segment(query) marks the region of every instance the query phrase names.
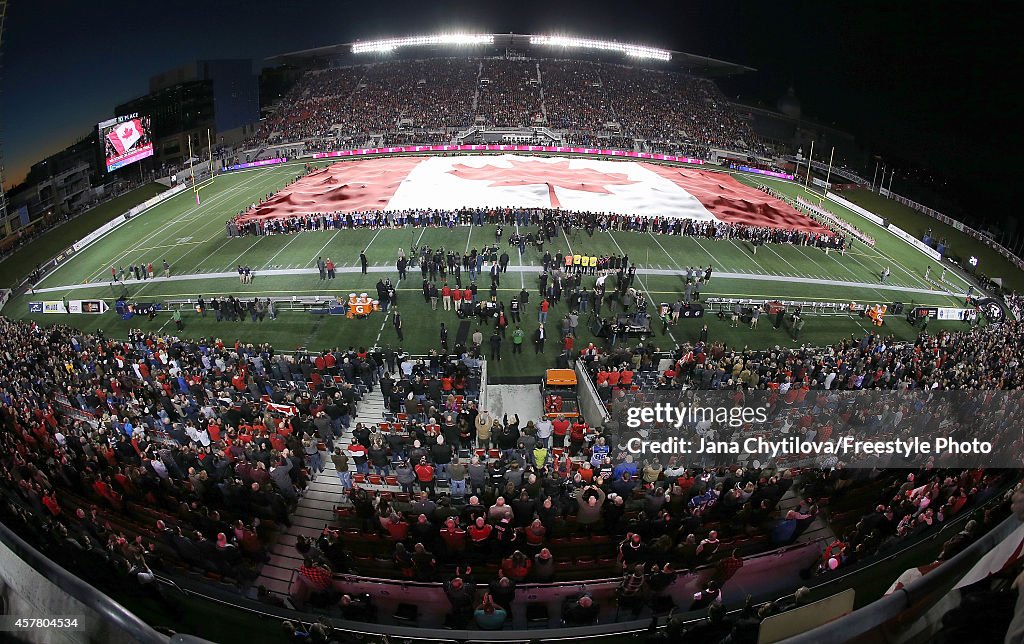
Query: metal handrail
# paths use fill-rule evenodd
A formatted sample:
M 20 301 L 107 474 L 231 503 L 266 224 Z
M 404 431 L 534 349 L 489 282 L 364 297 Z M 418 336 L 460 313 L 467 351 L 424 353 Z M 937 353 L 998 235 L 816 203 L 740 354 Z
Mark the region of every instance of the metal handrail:
M 1020 521 L 1011 515 L 998 526 L 984 535 L 968 547 L 924 576 L 914 580 L 899 590 L 881 598 L 847 615 L 788 640 L 792 644 L 812 644 L 824 641 L 847 641 L 866 634 L 897 616 L 917 602 L 956 581 L 971 569 L 983 555 L 994 547 L 1020 526 Z
M 169 640 L 168 636 L 161 634 L 123 606 L 42 554 L 2 523 L 0 523 L 0 540 L 17 556 L 43 576 L 52 584 L 62 591 L 103 617 L 103 621 L 110 624 L 136 641 L 145 644 L 166 644 Z

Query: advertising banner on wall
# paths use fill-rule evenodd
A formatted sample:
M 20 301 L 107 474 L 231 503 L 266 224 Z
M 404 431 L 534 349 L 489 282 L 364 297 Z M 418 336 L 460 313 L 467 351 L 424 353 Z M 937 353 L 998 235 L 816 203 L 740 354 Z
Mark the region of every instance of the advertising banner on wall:
M 103 300 L 70 300 L 65 303 L 64 301 L 45 301 L 29 302 L 29 313 L 57 314 L 101 314 L 107 311 L 109 307 Z

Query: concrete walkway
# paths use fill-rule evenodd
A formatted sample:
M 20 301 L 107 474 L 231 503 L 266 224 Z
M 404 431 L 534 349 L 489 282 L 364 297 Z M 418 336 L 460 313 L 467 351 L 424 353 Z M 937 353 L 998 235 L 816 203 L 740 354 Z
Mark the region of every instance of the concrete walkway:
M 348 502 L 342 497 L 342 487 L 329 454 L 321 451 L 321 455 L 325 460 L 325 469 L 309 484 L 291 517 L 292 525 L 269 549 L 270 559 L 261 568 L 259 578 L 253 583 L 254 588 L 263 585 L 271 591 L 287 598 L 293 573 L 302 565 L 302 557 L 295 548 L 296 537 L 300 535 L 317 539 L 326 525 L 336 526 L 334 507 Z M 378 387 L 373 392 L 366 394 L 358 404 L 356 415 L 352 422 L 352 428 L 358 422 L 374 425 L 383 419 L 384 400 Z M 346 430 L 334 443 L 335 447 L 347 448 L 352 438 L 351 432 Z M 350 459 L 349 470 L 355 472 L 354 462 Z
M 531 385 L 488 385 L 488 397 L 487 404 L 492 415 L 500 419 L 503 414 L 518 414 L 521 426 L 525 426 L 528 421 L 540 419 L 543 412 L 543 403 L 538 384 Z

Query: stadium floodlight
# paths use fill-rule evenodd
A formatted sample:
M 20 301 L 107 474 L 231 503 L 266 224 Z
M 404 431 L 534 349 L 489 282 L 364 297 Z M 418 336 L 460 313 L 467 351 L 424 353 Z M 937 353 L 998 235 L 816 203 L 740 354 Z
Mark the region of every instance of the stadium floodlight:
M 650 58 L 665 61 L 671 60 L 671 51 L 646 46 L 626 44 L 615 42 L 565 36 L 542 36 L 536 35 L 530 37 L 530 45 L 543 45 L 570 48 L 579 48 L 621 52 L 629 56 L 639 58 Z
M 465 34 L 455 33 L 453 34 L 443 34 L 428 36 L 420 36 L 379 40 L 353 43 L 351 50 L 353 54 L 376 52 L 390 52 L 400 47 L 415 46 L 446 45 L 489 45 L 494 43 L 494 34 Z

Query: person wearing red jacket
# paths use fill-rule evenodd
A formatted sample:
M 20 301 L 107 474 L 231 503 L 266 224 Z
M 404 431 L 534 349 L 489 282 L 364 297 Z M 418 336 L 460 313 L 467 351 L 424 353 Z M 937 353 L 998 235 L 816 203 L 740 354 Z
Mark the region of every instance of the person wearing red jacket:
M 476 519 L 475 524 L 468 529 L 468 534 L 474 551 L 478 554 L 485 554 L 490 547 L 490 538 L 493 530 L 493 526 L 487 523 L 482 516 Z
M 432 497 L 435 490 L 435 482 L 434 478 L 435 472 L 435 468 L 427 462 L 426 457 L 421 457 L 420 463 L 416 465 L 414 469 L 419 485 L 421 491 L 427 491 Z
M 632 370 L 627 367 L 623 369 L 620 373 L 619 384 L 621 388 L 628 389 L 632 385 L 634 374 Z
M 455 519 L 450 517 L 445 521 L 445 527 L 439 531 L 441 539 L 444 543 L 449 554 L 455 556 L 464 551 L 466 547 L 466 539 L 467 535 L 466 531 L 459 527 Z
M 452 307 L 452 289 L 445 283 L 441 290 L 443 310 L 446 311 L 450 311 Z
M 613 370 L 609 372 L 607 381 L 608 385 L 613 388 L 618 386 L 621 376 L 621 371 Z
M 565 440 L 571 423 L 563 416 L 560 416 L 552 422 L 553 432 L 553 447 L 561 447 L 565 445 Z

